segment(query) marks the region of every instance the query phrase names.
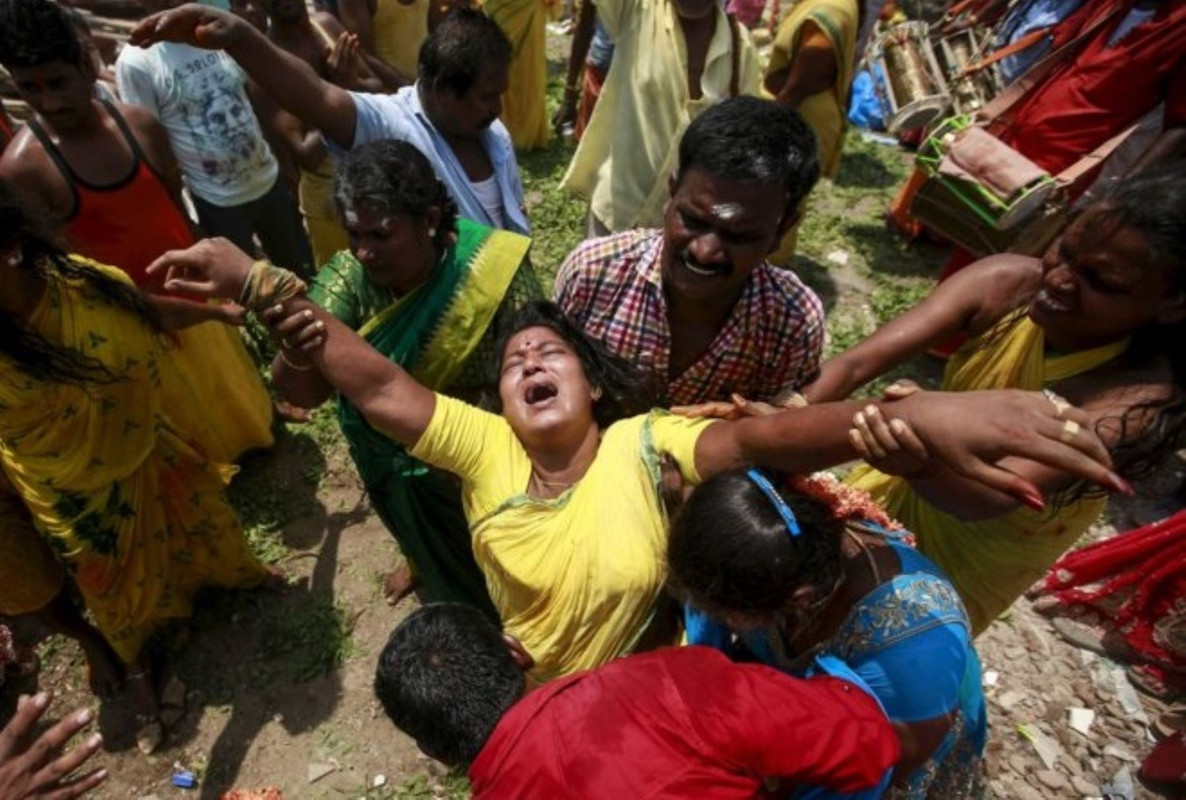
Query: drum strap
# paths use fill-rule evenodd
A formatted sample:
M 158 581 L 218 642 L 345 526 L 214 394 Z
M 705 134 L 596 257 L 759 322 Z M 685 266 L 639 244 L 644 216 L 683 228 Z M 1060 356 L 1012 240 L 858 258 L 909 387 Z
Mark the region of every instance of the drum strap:
M 1054 177 L 1059 184 L 1065 187 L 1071 186 L 1105 160 L 1135 132 L 1141 123 L 1137 122 L 1123 130 L 1100 145 L 1092 151 Z
M 1021 37 L 1012 43 L 999 49 L 991 55 L 975 63 L 968 66 L 960 73 L 959 78 L 986 68 L 1016 53 L 1026 49 L 1037 43 L 1047 36 L 1055 26 L 1049 26 L 1031 32 Z
M 1044 57 L 1011 84 L 999 95 L 983 107 L 976 115 L 983 120 L 995 120 L 1019 101 L 1057 66 L 1069 56 L 1073 55 L 1081 44 L 1122 10 L 1126 4 L 1119 0 L 1114 0 L 1110 9 L 1094 18 L 1082 28 L 1078 35 Z

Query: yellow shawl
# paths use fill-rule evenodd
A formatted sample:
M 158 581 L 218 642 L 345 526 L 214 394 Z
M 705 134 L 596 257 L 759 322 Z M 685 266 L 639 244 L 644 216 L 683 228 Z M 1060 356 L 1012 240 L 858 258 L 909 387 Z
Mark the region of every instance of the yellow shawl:
M 998 518 L 967 522 L 935 509 L 913 491 L 908 482 L 862 465 L 848 478 L 851 484 L 869 492 L 888 512 L 916 534 L 920 550 L 943 568 L 961 593 L 977 635 L 1013 603 L 1098 517 L 1107 503 L 1103 497 L 1090 496 L 1062 505 L 1051 504 L 1044 513 L 1021 507 Z M 1034 391 L 1096 368 L 1120 355 L 1128 345 L 1127 339 L 1098 348 L 1064 355 L 1046 355 L 1043 331 L 1025 316 L 1011 316 L 983 335 L 963 346 L 950 360 L 943 381 L 943 390 L 960 391 L 1015 388 Z
M 242 586 L 258 583 L 266 573 L 249 552 L 236 516 L 221 495 L 230 471 L 205 462 L 178 437 L 162 406 L 162 361 L 168 358 L 160 338 L 130 312 L 116 307 L 85 281 L 50 276 L 44 295 L 27 324 L 52 343 L 78 350 L 104 364 L 117 380 L 81 385 L 45 382 L 27 376 L 4 356 L 0 356 L 0 465 L 31 513 L 37 529 L 67 565 L 99 627 L 120 656 L 130 662 L 136 660 L 145 637 L 160 620 L 190 615 L 192 594 L 203 584 Z M 114 279 L 131 283 L 119 270 L 90 265 Z

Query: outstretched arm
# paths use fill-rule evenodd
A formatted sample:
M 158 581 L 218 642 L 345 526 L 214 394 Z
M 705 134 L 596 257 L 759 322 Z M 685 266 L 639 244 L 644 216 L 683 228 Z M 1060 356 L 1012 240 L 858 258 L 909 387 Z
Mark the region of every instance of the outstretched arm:
M 303 327 L 313 324 L 322 332 L 322 344 L 305 352 L 307 357 L 325 379 L 362 412 L 370 423 L 400 443 L 413 446 L 427 428 L 435 409 L 435 393 L 420 384 L 399 366 L 378 352 L 347 326 L 301 295 L 284 303 L 279 316 Z M 165 289 L 224 298 L 238 298 L 252 269 L 253 260 L 226 239 L 206 239 L 185 250 L 167 252 L 148 267 L 148 274 L 165 274 Z
M 817 379 L 801 391 L 811 403 L 842 399 L 866 383 L 961 332 L 977 332 L 986 328 L 1032 292 L 1040 278 L 1040 267 L 1037 259 L 1003 254 L 980 261 L 939 284 L 925 300 L 899 317 L 887 323 L 857 345 L 825 362 Z
M 696 448 L 696 467 L 702 478 L 749 463 L 799 474 L 825 468 L 859 457 L 848 432 L 854 414 L 873 404 L 888 421 L 896 418 L 908 423 L 934 458 L 955 473 L 1039 509 L 1042 505 L 1041 492 L 1033 481 L 1008 469 L 1007 457 L 1019 456 L 1130 495 L 1131 487 L 1111 470 L 1110 456 L 1098 436 L 1086 429 L 1064 442 L 1064 417 L 1046 397 L 1037 392 L 1001 391 L 952 393 L 920 392 L 894 402 L 832 403 L 785 410 L 777 414 L 714 424 L 701 435 Z
M 303 60 L 280 49 L 249 24 L 230 13 L 195 4 L 188 4 L 147 17 L 132 32 L 129 43 L 144 47 L 160 41 L 180 42 L 203 48 L 224 50 L 241 65 L 251 79 L 277 104 L 343 147 L 350 147 L 353 143 L 357 115 L 354 101 L 347 91 L 323 79 Z

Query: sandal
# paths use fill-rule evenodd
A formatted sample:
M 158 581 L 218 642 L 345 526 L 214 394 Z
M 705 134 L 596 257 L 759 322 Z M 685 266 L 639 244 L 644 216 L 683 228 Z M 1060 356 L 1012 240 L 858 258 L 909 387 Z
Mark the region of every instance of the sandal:
M 1186 678 L 1176 676 L 1155 666 L 1144 664 L 1138 664 L 1127 667 L 1127 677 L 1129 681 L 1135 688 L 1156 699 L 1166 703 L 1172 703 L 1186 696 Z

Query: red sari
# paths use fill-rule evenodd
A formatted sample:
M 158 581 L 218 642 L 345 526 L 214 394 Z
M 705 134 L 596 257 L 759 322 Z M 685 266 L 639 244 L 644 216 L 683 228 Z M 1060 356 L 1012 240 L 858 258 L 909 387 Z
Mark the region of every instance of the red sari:
M 1142 527 L 1066 554 L 1056 562 L 1034 593 L 1046 595 L 1035 608 L 1049 615 L 1078 617 L 1102 627 L 1105 641 L 1122 641 L 1132 658 L 1186 679 L 1186 509 L 1163 521 Z

